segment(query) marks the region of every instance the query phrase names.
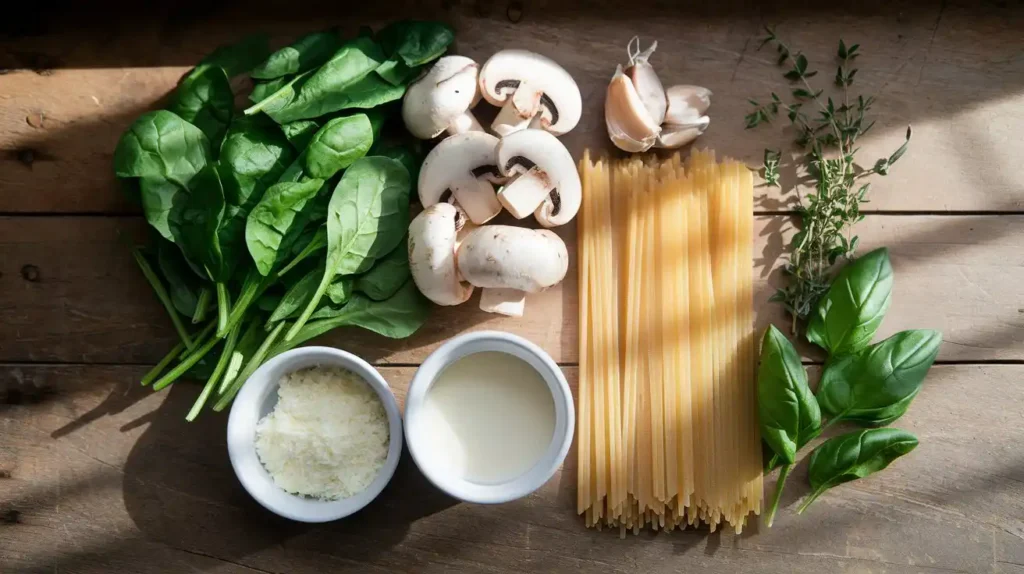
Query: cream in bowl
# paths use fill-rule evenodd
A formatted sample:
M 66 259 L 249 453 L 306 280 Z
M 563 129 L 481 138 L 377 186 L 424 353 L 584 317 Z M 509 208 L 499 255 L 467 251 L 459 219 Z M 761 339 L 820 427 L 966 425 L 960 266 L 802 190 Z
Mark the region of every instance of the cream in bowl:
M 260 504 L 281 516 L 305 522 L 322 522 L 347 516 L 364 507 L 381 492 L 394 473 L 402 448 L 401 418 L 393 393 L 378 372 L 359 358 L 340 350 L 323 347 L 306 347 L 287 352 L 264 364 L 247 382 L 235 400 L 228 423 L 228 446 L 232 464 L 241 483 Z
M 572 397 L 561 370 L 543 350 L 522 338 L 499 332 L 481 332 L 456 337 L 437 350 L 421 366 L 411 384 L 406 401 L 406 441 L 415 462 L 430 481 L 450 495 L 470 502 L 499 503 L 522 497 L 542 486 L 558 469 L 565 457 L 572 439 L 574 420 Z

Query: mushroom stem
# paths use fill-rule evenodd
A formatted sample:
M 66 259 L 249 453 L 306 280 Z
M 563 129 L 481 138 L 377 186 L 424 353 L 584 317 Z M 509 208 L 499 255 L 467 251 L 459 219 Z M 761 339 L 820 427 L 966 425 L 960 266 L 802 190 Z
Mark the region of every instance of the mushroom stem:
M 481 290 L 480 309 L 486 312 L 500 314 L 513 317 L 522 317 L 524 312 L 525 306 L 526 292 L 519 290 L 507 288 L 485 288 Z
M 498 215 L 501 211 L 501 204 L 497 198 L 491 183 L 483 179 L 467 179 L 454 182 L 450 187 L 454 199 L 474 224 L 481 225 Z
M 547 173 L 538 166 L 534 166 L 501 189 L 498 194 L 498 201 L 517 219 L 523 219 L 530 216 L 536 210 L 555 187 Z
M 512 133 L 528 128 L 534 118 L 534 113 L 520 111 L 514 98 L 510 98 L 502 107 L 492 123 L 490 128 L 500 137 L 504 137 Z
M 481 124 L 477 120 L 472 112 L 468 110 L 467 111 L 454 117 L 447 129 L 448 135 L 455 135 L 472 131 L 477 131 L 481 132 L 485 131 Z

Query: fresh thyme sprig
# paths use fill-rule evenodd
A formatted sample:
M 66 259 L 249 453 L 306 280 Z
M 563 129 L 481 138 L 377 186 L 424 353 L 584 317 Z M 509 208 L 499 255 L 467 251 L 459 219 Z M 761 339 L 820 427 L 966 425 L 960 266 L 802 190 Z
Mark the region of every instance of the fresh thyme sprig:
M 796 332 L 801 321 L 806 320 L 822 294 L 828 289 L 832 268 L 840 258 L 853 258 L 860 239 L 852 233 L 853 226 L 864 218 L 859 207 L 866 202 L 870 184 L 857 185 L 858 181 L 873 174 L 887 175 L 889 169 L 906 151 L 912 133 L 908 126 L 905 142 L 890 157 L 878 159 L 871 169 L 863 169 L 856 163 L 857 139 L 873 128 L 874 122 L 867 122 L 865 117 L 875 103 L 875 97 L 852 96 L 849 90 L 859 69 L 852 67 L 859 54 L 859 43 L 848 46 L 840 39 L 837 54 L 837 67 L 834 79 L 838 103 L 808 82 L 819 72 L 810 69 L 806 55 L 794 51 L 778 38 L 774 29 L 765 27 L 767 33 L 760 46 L 775 45 L 778 65 L 787 67 L 783 77 L 796 85 L 790 89 L 790 97 L 785 100 L 773 92 L 765 105 L 751 99 L 754 110 L 744 117 L 747 129 L 771 122 L 782 112 L 797 131 L 795 143 L 804 153 L 805 168 L 814 181 L 814 188 L 800 199 L 798 210 L 801 220 L 800 228 L 791 241 L 786 268 L 789 284 L 777 292 L 772 300 L 782 303 L 792 316 L 792 330 Z M 764 157 L 764 178 L 767 185 L 778 187 L 780 182 L 779 167 L 782 151 L 766 149 Z

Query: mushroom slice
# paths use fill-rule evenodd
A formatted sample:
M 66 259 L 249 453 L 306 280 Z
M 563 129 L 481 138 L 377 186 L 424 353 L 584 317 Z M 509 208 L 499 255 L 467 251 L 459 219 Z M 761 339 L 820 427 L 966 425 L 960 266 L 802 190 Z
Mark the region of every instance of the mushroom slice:
M 443 201 L 455 201 L 465 212 L 472 222 L 479 225 L 487 222 L 501 212 L 501 205 L 496 196 L 493 185 L 486 179 L 486 175 L 498 171 L 495 165 L 496 149 L 499 139 L 485 132 L 472 131 L 447 137 L 431 150 L 422 164 L 418 181 L 418 195 L 423 206 L 428 207 Z
M 419 139 L 431 139 L 445 132 L 452 134 L 483 130 L 470 110 L 479 99 L 478 82 L 478 64 L 470 58 L 459 56 L 446 56 L 439 59 L 427 73 L 409 86 L 403 99 L 402 116 L 408 131 Z
M 665 125 L 656 142 L 655 147 L 662 148 L 677 148 L 692 142 L 706 130 L 710 122 L 709 116 L 704 116 L 695 122 L 685 125 Z
M 634 36 L 629 45 L 628 50 L 630 61 L 630 65 L 624 72 L 631 80 L 645 108 L 650 115 L 654 123 L 659 125 L 664 121 L 668 104 L 666 92 L 661 81 L 654 69 L 649 62 L 651 56 L 657 48 L 657 41 L 653 42 L 647 50 L 639 51 L 639 38 Z M 635 41 L 636 46 L 635 51 L 633 47 Z
M 423 295 L 438 305 L 451 306 L 460 304 L 469 299 L 473 291 L 473 287 L 460 282 L 456 265 L 457 209 L 448 203 L 438 203 L 427 208 L 413 219 L 409 228 L 408 249 L 411 274 L 417 287 Z
M 491 312 L 502 312 L 506 314 L 522 313 L 522 307 L 517 301 L 527 293 L 537 293 L 563 281 L 568 269 L 568 254 L 564 241 L 551 231 L 499 225 L 491 225 L 478 228 L 471 232 L 460 245 L 456 256 L 458 268 L 468 283 L 485 289 L 481 301 L 481 309 Z
M 526 171 L 505 186 L 498 194 L 499 201 L 517 218 L 525 218 L 532 211 L 540 224 L 546 227 L 563 225 L 574 218 L 580 206 L 582 191 L 578 171 L 570 153 L 556 137 L 542 130 L 529 129 L 509 135 L 499 141 L 496 152 L 499 170 L 508 177 Z
M 606 126 L 610 137 L 617 147 L 629 152 L 644 151 L 652 146 L 661 130 L 648 111 L 632 82 L 623 72 L 622 67 L 618 66 L 607 90 L 605 104 L 605 114 Z M 627 145 L 631 142 L 638 142 L 639 146 Z
M 502 108 L 490 128 L 501 137 L 529 127 L 543 129 L 555 135 L 561 135 L 573 129 L 579 121 L 583 109 L 579 88 L 567 71 L 551 59 L 532 52 L 520 50 L 503 50 L 492 56 L 480 69 L 479 80 L 481 94 L 491 104 Z
M 705 115 L 711 103 L 710 99 L 712 92 L 706 88 L 689 85 L 677 85 L 669 88 L 666 92 L 668 100 L 668 107 L 663 123 L 677 125 L 686 125 L 699 122 L 701 117 Z

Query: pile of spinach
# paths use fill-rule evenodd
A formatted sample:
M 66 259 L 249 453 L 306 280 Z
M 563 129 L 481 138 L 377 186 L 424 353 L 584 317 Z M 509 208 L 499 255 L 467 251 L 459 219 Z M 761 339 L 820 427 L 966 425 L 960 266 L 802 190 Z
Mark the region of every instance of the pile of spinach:
M 227 406 L 252 372 L 269 358 L 339 326 L 358 326 L 391 338 L 407 338 L 424 323 L 430 307 L 411 282 L 405 240 L 414 181 L 421 157 L 414 141 L 401 129 L 399 99 L 420 71 L 443 54 L 454 38 L 451 28 L 436 22 L 400 21 L 374 32 L 364 28 L 355 38 L 345 39 L 332 30 L 310 34 L 272 53 L 265 38 L 253 37 L 211 53 L 181 79 L 166 108 L 141 115 L 121 138 L 114 153 L 114 172 L 139 201 L 154 234 L 148 247 L 133 247 L 133 256 L 170 316 L 181 342 L 141 380 L 158 391 L 183 377 L 207 381 L 186 420 L 193 420 L 211 399 L 217 412 Z M 250 108 L 236 109 L 233 78 L 247 73 L 253 81 Z M 389 120 L 396 126 L 397 137 L 386 136 Z
M 787 478 L 796 461 L 798 451 L 832 425 L 845 420 L 865 428 L 828 439 L 811 451 L 809 463 L 809 480 L 812 491 L 798 510 L 800 514 L 825 491 L 839 484 L 864 477 L 887 467 L 892 461 L 916 448 L 919 440 L 909 432 L 884 427 L 902 416 L 918 393 L 941 345 L 941 333 L 929 330 L 905 330 L 875 344 L 870 344 L 890 305 L 893 273 L 887 249 L 881 248 L 856 259 L 841 270 L 814 309 L 805 336 L 829 353 L 816 393 L 812 393 L 805 370 L 793 345 L 778 328 L 769 325 L 762 342 L 757 384 L 759 419 L 762 437 L 771 454 L 765 469 L 782 468 L 766 514 L 766 524 L 771 527 Z

